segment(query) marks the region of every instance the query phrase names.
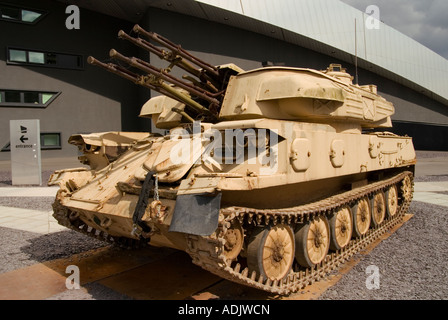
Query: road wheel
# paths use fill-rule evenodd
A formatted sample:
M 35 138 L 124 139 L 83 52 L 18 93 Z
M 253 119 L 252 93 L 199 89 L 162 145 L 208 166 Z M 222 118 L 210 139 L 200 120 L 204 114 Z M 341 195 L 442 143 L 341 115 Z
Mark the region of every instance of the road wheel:
M 412 184 L 410 176 L 406 176 L 403 180 L 401 184 L 401 188 L 402 196 L 405 201 L 411 201 L 412 199 Z
M 294 259 L 295 246 L 293 230 L 285 224 L 278 224 L 278 225 L 266 227 L 259 230 L 254 231 L 248 244 L 247 257 L 248 269 L 253 270 L 267 278 L 274 280 L 281 280 L 288 274 L 291 269 Z
M 330 232 L 328 220 L 323 215 L 322 217 L 318 217 L 299 226 L 295 234 L 296 242 L 296 259 L 299 264 L 304 267 L 311 267 L 323 261 L 328 252 L 330 244 Z
M 244 234 L 241 225 L 238 220 L 234 220 L 231 225 L 226 231 L 224 238 L 226 242 L 224 246 L 224 253 L 228 260 L 232 260 L 236 259 L 240 252 L 243 246 L 244 240 Z
M 387 213 L 388 217 L 394 217 L 398 210 L 398 196 L 397 187 L 398 186 L 394 185 L 390 187 L 389 188 L 386 193 Z
M 351 211 L 348 207 L 342 207 L 333 213 L 331 218 L 329 219 L 330 235 L 330 249 L 335 251 L 345 247 L 350 242 L 352 235 L 353 227 Z
M 368 198 L 364 197 L 358 201 L 355 205 L 352 210 L 353 224 L 353 234 L 356 238 L 366 234 L 368 232 L 371 222 L 371 212 Z
M 381 191 L 377 193 L 376 193 L 374 197 L 373 196 L 372 207 L 372 227 L 376 227 L 381 224 L 384 220 L 386 215 L 386 202 L 384 193 Z

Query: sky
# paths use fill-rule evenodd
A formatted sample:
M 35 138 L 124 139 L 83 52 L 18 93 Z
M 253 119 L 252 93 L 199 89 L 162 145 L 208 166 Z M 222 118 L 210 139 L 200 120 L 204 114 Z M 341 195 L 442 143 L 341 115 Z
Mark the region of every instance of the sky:
M 447 59 L 448 59 L 448 0 L 340 0 L 362 11 L 366 11 L 366 8 L 370 5 L 376 5 L 380 11 L 380 20 L 391 27 L 412 38 Z

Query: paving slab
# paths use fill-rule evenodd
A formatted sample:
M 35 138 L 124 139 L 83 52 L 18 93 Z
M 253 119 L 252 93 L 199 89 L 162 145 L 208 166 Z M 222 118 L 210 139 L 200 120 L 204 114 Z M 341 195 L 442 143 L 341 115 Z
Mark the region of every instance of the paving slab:
M 0 190 L 0 197 L 54 197 L 58 191 L 59 187 L 2 187 Z
M 66 230 L 67 228 L 58 224 L 52 215 L 53 211 L 42 211 L 19 208 L 16 208 L 0 206 L 0 227 L 4 227 L 21 230 L 37 233 L 44 234 Z

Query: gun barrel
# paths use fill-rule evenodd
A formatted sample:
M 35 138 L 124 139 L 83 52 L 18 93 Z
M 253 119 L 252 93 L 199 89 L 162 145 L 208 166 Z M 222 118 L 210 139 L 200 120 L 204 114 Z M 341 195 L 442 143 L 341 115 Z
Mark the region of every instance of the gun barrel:
M 135 45 L 140 47 L 148 51 L 157 55 L 160 59 L 164 59 L 164 54 L 163 50 L 162 50 L 145 40 L 141 38 L 135 38 L 130 36 L 125 32 L 121 29 L 118 33 L 118 37 L 121 39 L 127 40 Z
M 140 75 L 134 73 L 124 68 L 119 66 L 112 63 L 104 63 L 91 56 L 87 57 L 87 62 L 92 65 L 98 66 L 108 71 L 124 78 L 137 84 L 160 93 L 178 101 L 184 103 L 184 101 L 179 99 L 175 96 L 163 89 L 155 86 L 145 81 L 144 77 Z
M 192 74 L 197 77 L 201 77 L 201 71 L 195 68 L 190 64 L 182 59 L 177 61 L 176 62 L 176 58 L 171 55 L 163 50 L 155 46 L 149 42 L 144 39 L 140 38 L 136 38 L 132 37 L 122 30 L 120 30 L 118 34 L 118 38 L 126 40 L 141 48 L 146 50 L 156 55 L 161 59 L 166 60 L 177 65 L 182 69 Z
M 171 110 L 181 115 L 190 122 L 193 123 L 194 121 L 195 120 L 191 117 L 184 111 L 175 107 L 174 106 Z
M 172 96 L 176 97 L 176 100 L 180 101 L 190 106 L 200 113 L 204 113 L 210 116 L 216 117 L 212 112 L 200 104 L 184 94 L 175 89 L 163 82 L 163 80 L 168 81 L 169 78 L 159 71 L 157 71 L 155 67 L 146 64 L 142 61 L 136 58 L 129 58 L 121 54 L 114 49 L 110 49 L 110 57 L 116 58 L 125 62 L 132 66 L 155 76 L 155 79 L 148 78 L 145 83 L 149 82 L 153 87 L 159 87 L 170 94 Z M 190 88 L 183 88 L 191 93 L 195 91 Z M 208 99 L 215 100 L 219 104 L 218 100 L 207 97 Z M 202 94 L 199 92 L 195 92 L 195 94 Z
M 127 65 L 121 67 L 122 63 L 103 63 L 92 57 L 88 57 L 88 63 L 99 66 L 108 71 L 144 87 L 158 92 L 184 104 L 185 110 L 176 109 L 172 111 L 182 115 L 183 121 L 192 121 L 199 118 L 216 123 L 230 77 L 240 71 L 233 68 L 218 68 L 196 57 L 176 44 L 156 33 L 146 31 L 137 24 L 132 30 L 138 35 L 129 35 L 121 29 L 118 33 L 118 38 L 126 40 L 161 59 L 169 62 L 169 66 L 165 68 L 157 68 L 149 62 L 136 57 L 128 57 L 111 48 L 109 53 L 110 57 L 125 63 Z M 181 77 L 175 77 L 170 72 L 175 66 L 189 73 Z
M 139 34 L 141 34 L 150 39 L 158 43 L 172 51 L 176 53 L 183 58 L 184 58 L 195 64 L 208 72 L 212 76 L 216 79 L 220 78 L 217 68 L 207 63 L 192 55 L 188 52 L 182 49 L 180 46 L 173 43 L 167 39 L 153 32 L 149 32 L 140 27 L 137 23 L 132 30 Z
M 180 80 L 151 65 L 140 59 L 134 57 L 130 58 L 123 55 L 118 52 L 114 49 L 110 49 L 110 57 L 118 59 L 130 65 L 155 76 L 158 78 L 176 85 L 187 91 L 191 94 L 203 99 L 212 104 L 218 105 L 221 103 L 216 99 L 211 97 L 206 94 L 206 91 L 191 84 Z
M 203 113 L 216 119 L 216 116 L 209 110 L 189 97 L 183 94 L 174 88 L 163 82 L 162 81 L 159 85 L 159 86 L 169 93 L 177 98 L 176 100 L 180 101 L 186 104 L 195 109 L 198 113 Z
M 91 56 L 90 55 L 87 59 L 87 63 L 101 67 L 106 70 L 122 77 L 135 83 L 139 82 L 139 75 L 138 75 L 116 65 L 112 63 L 107 64 L 100 61 Z

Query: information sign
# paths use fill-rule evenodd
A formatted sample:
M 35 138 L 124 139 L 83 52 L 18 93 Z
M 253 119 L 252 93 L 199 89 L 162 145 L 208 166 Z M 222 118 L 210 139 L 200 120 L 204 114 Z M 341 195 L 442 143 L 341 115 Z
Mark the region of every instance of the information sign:
M 40 131 L 40 123 L 38 119 L 33 119 L 31 120 L 10 120 L 10 138 L 11 160 L 12 184 L 15 185 L 42 185 L 41 158 Z

